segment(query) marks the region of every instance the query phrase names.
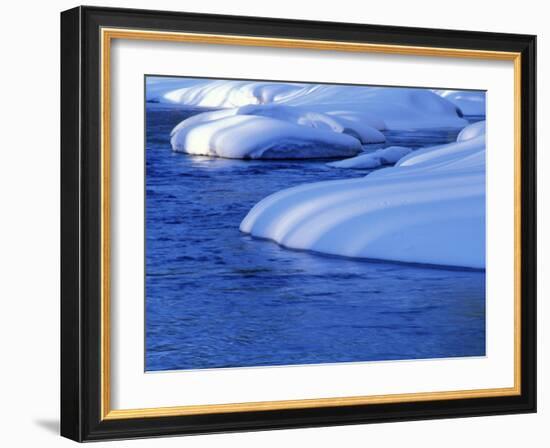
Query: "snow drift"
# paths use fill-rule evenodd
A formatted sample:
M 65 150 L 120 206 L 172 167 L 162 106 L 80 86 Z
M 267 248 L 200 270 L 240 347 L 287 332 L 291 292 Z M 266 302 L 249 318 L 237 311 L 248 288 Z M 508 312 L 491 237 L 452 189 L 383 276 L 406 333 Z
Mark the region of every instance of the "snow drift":
M 288 248 L 311 250 L 322 253 L 342 256 L 474 268 L 485 268 L 485 135 L 480 131 L 481 125 L 472 125 L 478 130 L 459 142 L 415 151 L 404 157 L 393 167 L 382 169 L 358 179 L 313 183 L 283 190 L 267 197 L 254 206 L 241 223 L 240 230 L 253 236 L 270 239 Z M 464 134 L 470 134 L 466 127 Z

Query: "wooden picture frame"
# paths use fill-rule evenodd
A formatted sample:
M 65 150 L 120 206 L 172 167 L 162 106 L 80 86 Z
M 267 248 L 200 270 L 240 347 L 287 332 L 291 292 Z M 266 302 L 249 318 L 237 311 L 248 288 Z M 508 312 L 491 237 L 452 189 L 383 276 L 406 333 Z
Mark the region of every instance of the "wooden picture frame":
M 89 7 L 77 7 L 61 14 L 61 351 L 61 435 L 79 441 L 303 427 L 534 412 L 536 408 L 536 122 L 536 36 L 525 35 L 352 24 Z M 510 388 L 350 397 L 195 406 L 114 410 L 110 407 L 110 227 L 110 43 L 116 39 L 126 39 L 194 42 L 202 44 L 325 50 L 358 53 L 372 53 L 513 61 L 515 77 L 515 348 L 515 385 Z

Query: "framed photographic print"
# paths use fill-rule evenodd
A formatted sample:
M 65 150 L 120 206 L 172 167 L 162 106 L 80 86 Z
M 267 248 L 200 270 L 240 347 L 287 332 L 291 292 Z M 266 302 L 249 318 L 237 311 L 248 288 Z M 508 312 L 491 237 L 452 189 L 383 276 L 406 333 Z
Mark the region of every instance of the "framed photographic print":
M 536 412 L 536 357 L 535 36 L 88 7 L 80 7 L 61 13 L 62 326 L 61 433 L 76 441 Z

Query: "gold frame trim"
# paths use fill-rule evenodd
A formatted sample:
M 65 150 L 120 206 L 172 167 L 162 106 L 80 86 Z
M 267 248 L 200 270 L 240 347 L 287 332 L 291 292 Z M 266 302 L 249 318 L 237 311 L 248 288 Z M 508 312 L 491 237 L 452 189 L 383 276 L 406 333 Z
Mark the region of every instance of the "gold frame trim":
M 193 415 L 216 413 L 293 409 L 390 403 L 511 396 L 521 394 L 521 199 L 521 53 L 461 49 L 310 40 L 188 33 L 149 31 L 131 29 L 101 28 L 101 212 L 101 357 L 101 420 L 108 420 Z M 110 51 L 112 39 L 123 39 L 211 44 L 306 49 L 329 51 L 362 52 L 405 55 L 500 60 L 514 61 L 514 277 L 515 281 L 514 300 L 514 387 L 504 388 L 362 396 L 236 403 L 209 405 L 196 405 L 116 410 L 110 408 L 111 395 L 110 336 Z

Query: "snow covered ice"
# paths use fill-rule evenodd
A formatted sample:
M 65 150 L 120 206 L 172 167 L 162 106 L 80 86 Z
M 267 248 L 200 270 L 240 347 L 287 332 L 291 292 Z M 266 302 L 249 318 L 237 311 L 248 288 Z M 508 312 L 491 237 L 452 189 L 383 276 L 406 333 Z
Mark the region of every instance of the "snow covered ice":
M 410 153 L 399 160 L 395 166 L 379 170 L 357 179 L 311 183 L 283 190 L 268 196 L 253 207 L 240 225 L 240 230 L 251 235 L 272 240 L 287 248 L 300 249 L 341 256 L 484 269 L 485 263 L 485 125 L 476 123 L 465 128 L 455 143 L 421 149 Z

